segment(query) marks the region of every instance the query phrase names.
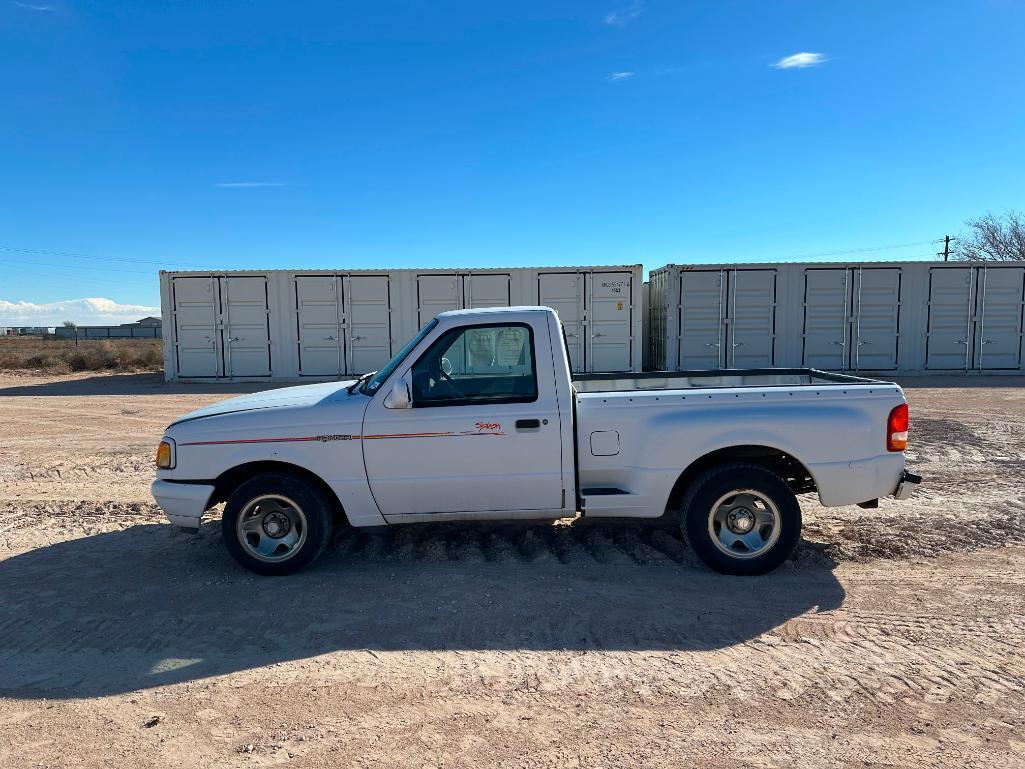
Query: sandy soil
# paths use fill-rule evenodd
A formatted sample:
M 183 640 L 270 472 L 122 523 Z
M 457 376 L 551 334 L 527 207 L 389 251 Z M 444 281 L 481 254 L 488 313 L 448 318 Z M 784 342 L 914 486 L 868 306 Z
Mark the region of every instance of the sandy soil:
M 0 766 L 295 766 L 726 767 L 1025 766 L 1025 450 L 1025 381 L 1014 379 L 905 381 L 913 415 L 911 462 L 928 483 L 906 504 L 884 500 L 878 510 L 819 508 L 811 498 L 802 499 L 807 531 L 792 561 L 767 578 L 731 579 L 705 571 L 672 529 L 578 522 L 549 525 L 429 525 L 340 534 L 315 569 L 287 580 L 258 579 L 236 567 L 223 550 L 216 523 L 191 536 L 164 525 L 148 494 L 151 455 L 163 427 L 174 415 L 246 388 L 163 385 L 155 375 L 53 377 L 1 374 L 0 390 Z

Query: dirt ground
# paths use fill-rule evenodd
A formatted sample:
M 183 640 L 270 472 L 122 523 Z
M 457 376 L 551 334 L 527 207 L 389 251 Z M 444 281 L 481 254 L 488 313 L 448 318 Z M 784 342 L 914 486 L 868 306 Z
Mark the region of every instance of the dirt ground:
M 149 495 L 152 453 L 164 426 L 176 415 L 246 388 L 162 384 L 156 375 L 45 377 L 2 373 L 0 385 L 0 767 L 278 766 L 545 767 L 1025 767 L 1025 380 L 1003 378 L 904 381 L 912 409 L 911 465 L 927 479 L 917 496 L 904 504 L 884 499 L 877 510 L 823 509 L 804 497 L 805 536 L 792 561 L 766 578 L 730 578 L 707 572 L 670 528 L 614 524 L 434 525 L 341 534 L 312 570 L 288 579 L 260 579 L 238 568 L 223 549 L 216 522 L 189 536 L 165 524 Z

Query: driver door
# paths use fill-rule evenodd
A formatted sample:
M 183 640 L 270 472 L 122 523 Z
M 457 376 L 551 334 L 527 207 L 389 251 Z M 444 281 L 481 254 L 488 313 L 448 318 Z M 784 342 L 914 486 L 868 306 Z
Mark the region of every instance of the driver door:
M 364 421 L 363 450 L 370 487 L 383 515 L 485 513 L 495 511 L 561 510 L 563 504 L 562 447 L 553 363 L 536 360 L 534 335 L 549 334 L 547 322 L 534 324 L 512 323 L 458 326 L 442 333 L 412 365 L 395 373 L 410 383 L 412 408 L 386 409 L 382 392 L 369 404 Z

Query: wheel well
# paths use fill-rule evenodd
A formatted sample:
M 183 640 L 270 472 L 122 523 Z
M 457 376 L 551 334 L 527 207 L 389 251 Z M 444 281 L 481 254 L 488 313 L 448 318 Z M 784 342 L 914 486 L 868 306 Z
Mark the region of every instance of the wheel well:
M 243 483 L 256 476 L 271 472 L 287 474 L 317 486 L 333 504 L 332 516 L 335 522 L 346 520 L 343 508 L 336 494 L 322 478 L 306 469 L 289 463 L 276 461 L 258 461 L 244 464 L 231 468 L 216 478 L 214 482 L 215 489 L 211 501 L 211 505 L 226 501 L 230 494 Z
M 761 466 L 780 476 L 796 494 L 816 491 L 814 480 L 805 466 L 790 454 L 770 447 L 754 445 L 728 447 L 711 452 L 697 459 L 681 473 L 674 486 L 667 504 L 667 512 L 674 510 L 678 507 L 684 495 L 694 480 L 700 475 L 713 467 L 729 462 L 741 461 Z

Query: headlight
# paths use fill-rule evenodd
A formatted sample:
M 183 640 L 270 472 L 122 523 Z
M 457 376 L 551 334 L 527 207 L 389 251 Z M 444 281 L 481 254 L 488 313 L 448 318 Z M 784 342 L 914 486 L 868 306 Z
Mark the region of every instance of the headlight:
M 157 450 L 155 462 L 158 469 L 172 469 L 174 466 L 174 444 L 173 440 L 169 438 L 165 438 L 160 443 Z

